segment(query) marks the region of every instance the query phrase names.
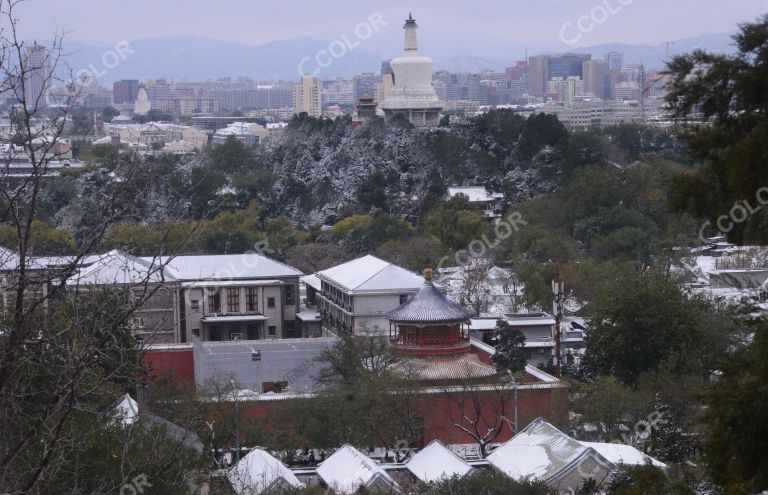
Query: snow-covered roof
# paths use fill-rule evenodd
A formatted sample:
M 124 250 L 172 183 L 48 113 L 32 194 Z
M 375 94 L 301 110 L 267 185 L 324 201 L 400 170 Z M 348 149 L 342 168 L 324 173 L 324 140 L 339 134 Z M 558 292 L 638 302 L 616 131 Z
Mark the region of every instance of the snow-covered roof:
M 423 286 L 424 279 L 419 275 L 396 265 L 371 255 L 367 255 L 319 272 L 316 277 L 332 284 L 340 286 L 352 292 L 403 291 L 416 291 Z
M 561 381 L 558 378 L 530 364 L 526 364 L 525 369 L 526 373 L 543 382 L 552 383 Z
M 262 449 L 254 448 L 234 466 L 228 471 L 227 476 L 234 490 L 237 495 L 259 495 L 263 493 L 278 493 L 284 489 L 304 487 L 304 483 L 300 481 L 291 470 L 286 467 L 283 463 Z
M 432 284 L 432 270 L 425 270 L 425 278 L 423 284 L 415 296 L 396 308 L 382 315 L 393 322 L 410 323 L 442 323 L 467 321 L 471 316 L 475 316 L 475 311 L 464 307 L 450 300 Z
M 385 487 L 393 487 L 397 490 L 397 483 L 375 462 L 347 443 L 317 467 L 317 473 L 329 487 L 341 494 L 353 494 L 362 486 L 369 488 L 378 486 Z
M 469 329 L 472 330 L 492 330 L 496 328 L 499 318 L 470 318 Z
M 577 465 L 585 457 L 590 456 L 597 462 L 609 468 L 613 467 L 609 461 L 592 449 L 563 433 L 545 420 L 538 418 L 510 440 L 490 454 L 487 459 L 496 469 L 515 479 L 529 479 L 547 481 L 557 478 L 561 473 L 568 471 Z
M 116 284 L 133 285 L 147 283 L 161 283 L 174 281 L 174 277 L 162 269 L 155 259 L 154 264 L 151 258 L 143 259 L 132 256 L 114 250 L 103 254 L 84 258 L 82 266 L 66 283 L 71 286 L 78 285 L 109 285 Z
M 440 441 L 435 439 L 423 449 L 414 455 L 406 464 L 406 468 L 415 476 L 420 480 L 427 483 L 455 476 L 463 477 L 472 471 L 472 467 L 466 462 L 455 454 Z
M 300 311 L 296 314 L 296 318 L 297 318 L 305 322 L 312 321 L 316 321 L 318 322 L 322 320 L 322 317 L 317 309 L 310 309 L 303 306 Z
M 550 326 L 556 323 L 554 316 L 548 314 L 543 312 L 536 312 L 534 313 L 517 313 L 505 315 L 505 319 L 512 327 L 521 326 L 532 326 L 545 325 Z
M 115 408 L 115 419 L 124 426 L 129 426 L 133 424 L 138 417 L 138 403 L 127 393 L 121 400 Z
M 631 466 L 651 464 L 657 467 L 666 468 L 665 464 L 647 455 L 634 447 L 630 445 L 609 443 L 591 442 L 581 442 L 584 446 L 592 448 L 608 460 L 615 464 L 622 464 Z
M 539 381 L 547 383 L 556 383 L 560 381 L 557 377 L 549 374 L 530 364 L 526 364 L 525 368 L 525 372 Z M 473 348 L 489 356 L 489 357 L 494 355 L 496 351 L 494 347 L 474 338 L 470 338 L 470 341 Z
M 407 371 L 413 375 L 412 377 L 420 380 L 431 381 L 462 380 L 475 380 L 490 377 L 497 374 L 497 370 L 493 367 L 482 362 L 476 355 L 466 354 L 458 357 L 453 357 L 422 359 L 411 359 L 404 361 L 399 365 L 403 371 Z
M 303 273 L 290 266 L 256 253 L 246 253 L 244 254 L 216 255 L 195 255 L 177 256 L 170 259 L 165 266 L 168 272 L 177 279 L 182 281 L 203 280 L 226 280 L 299 276 Z M 165 259 L 161 260 L 165 263 Z
M 448 187 L 448 197 L 452 198 L 458 195 L 463 195 L 468 198 L 468 202 L 488 202 L 494 200 L 494 195 L 490 194 L 484 186 L 465 186 L 463 187 Z
M 321 282 L 319 278 L 318 278 L 316 274 L 312 274 L 304 276 L 299 279 L 306 285 L 311 287 L 318 291 L 322 290 L 321 289 Z

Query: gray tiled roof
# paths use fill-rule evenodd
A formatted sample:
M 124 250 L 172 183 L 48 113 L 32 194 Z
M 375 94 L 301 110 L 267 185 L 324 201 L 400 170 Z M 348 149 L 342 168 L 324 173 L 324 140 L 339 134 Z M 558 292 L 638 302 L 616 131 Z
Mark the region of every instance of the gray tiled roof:
M 384 314 L 385 317 L 394 322 L 423 323 L 444 323 L 465 321 L 475 316 L 475 312 L 447 299 L 448 298 L 430 283 L 423 286 L 414 297 L 397 308 Z
M 305 339 L 290 339 L 214 342 L 201 342 L 197 341 L 193 344 L 195 355 L 196 379 L 199 385 L 203 385 L 206 380 L 214 378 L 226 379 L 232 375 L 238 387 L 262 393 L 262 382 L 288 382 L 287 392 L 302 393 L 313 392 L 317 389 L 316 378 L 324 365 L 317 360 L 324 350 L 336 345 L 339 339 L 329 338 L 307 338 Z M 254 361 L 252 357 L 254 351 L 260 351 L 259 361 Z

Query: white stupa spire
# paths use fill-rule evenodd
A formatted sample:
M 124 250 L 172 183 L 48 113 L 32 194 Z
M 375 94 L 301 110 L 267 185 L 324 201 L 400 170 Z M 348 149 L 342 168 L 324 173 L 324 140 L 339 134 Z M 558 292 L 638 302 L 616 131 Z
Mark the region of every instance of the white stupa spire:
M 412 52 L 415 54 L 418 50 L 417 32 L 418 26 L 409 11 L 409 18 L 405 22 L 404 28 L 405 32 L 405 37 L 404 46 L 405 52 Z
M 418 26 L 410 13 L 404 24 L 404 53 L 390 61 L 393 85 L 389 89 L 385 100 L 381 106 L 387 120 L 390 121 L 397 116 L 405 117 L 413 126 L 425 128 L 438 126 L 439 121 L 439 113 L 442 107 L 432 84 L 433 62 L 431 58 L 418 54 L 417 32 Z

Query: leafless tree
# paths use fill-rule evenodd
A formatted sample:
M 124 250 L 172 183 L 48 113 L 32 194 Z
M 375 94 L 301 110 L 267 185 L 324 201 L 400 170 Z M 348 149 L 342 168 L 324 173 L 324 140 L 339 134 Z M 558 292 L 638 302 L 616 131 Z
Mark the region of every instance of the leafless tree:
M 333 244 L 309 243 L 291 247 L 287 253 L 287 263 L 307 273 L 314 273 L 347 261 L 350 257 L 339 245 Z
M 518 294 L 522 286 L 522 283 L 517 275 L 510 269 L 503 268 L 499 270 L 497 278 L 505 294 L 510 295 L 510 308 L 514 314 L 516 313 L 521 309 L 522 305 L 518 299 Z
M 472 442 L 477 444 L 481 457 L 485 458 L 489 452 L 489 446 L 506 430 L 514 430 L 511 419 L 507 416 L 514 413 L 514 390 L 507 382 L 499 382 L 484 384 L 465 380 L 450 386 L 443 387 L 436 403 L 438 408 L 448 419 L 453 427 L 467 436 Z
M 71 290 L 71 281 L 99 246 L 107 230 L 129 212 L 144 192 L 134 179 L 144 165 L 133 155 L 121 160 L 111 179 L 96 192 L 88 212 L 93 218 L 73 255 L 52 262 L 33 257 L 34 223 L 53 162 L 61 156 L 65 123 L 77 101 L 78 85 L 76 78 L 56 79 L 57 69 L 62 67 L 62 34 L 55 34 L 51 47 L 35 47 L 43 57 L 32 57 L 18 30 L 18 0 L 0 0 L 0 93 L 15 99 L 13 145 L 7 147 L 0 172 L 0 201 L 5 215 L 0 220 L 16 231 L 15 249 L 0 252 L 2 308 L 0 315 L 0 492 L 15 494 L 65 492 L 90 493 L 116 492 L 143 475 L 158 493 L 188 492 L 187 469 L 196 469 L 194 457 L 185 456 L 187 443 L 162 422 L 141 421 L 136 429 L 116 426 L 113 417 L 116 397 L 135 388 L 137 375 L 141 372 L 141 349 L 132 335 L 132 315 L 166 282 L 159 256 L 172 253 L 166 244 L 131 286 L 89 286 Z M 55 83 L 66 84 L 68 98 L 54 107 L 47 105 L 45 88 Z M 13 164 L 19 155 L 27 162 L 25 174 L 15 174 Z M 29 87 L 34 79 L 37 89 Z
M 492 267 L 490 260 L 483 258 L 472 258 L 469 262 L 462 266 L 461 273 L 461 288 L 462 296 L 468 305 L 472 307 L 477 314 L 486 311 L 491 301 L 491 290 L 488 281 L 489 272 Z

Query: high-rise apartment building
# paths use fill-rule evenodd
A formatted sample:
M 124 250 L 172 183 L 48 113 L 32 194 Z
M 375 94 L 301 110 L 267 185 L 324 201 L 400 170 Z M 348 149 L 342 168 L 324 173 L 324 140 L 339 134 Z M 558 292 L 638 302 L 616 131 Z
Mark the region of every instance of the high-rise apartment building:
M 47 99 L 51 84 L 52 72 L 50 57 L 48 51 L 45 47 L 34 42 L 32 46 L 28 47 L 24 56 L 24 65 L 25 69 L 24 80 L 24 98 L 29 109 L 42 108 L 47 106 Z
M 322 86 L 319 80 L 309 75 L 303 75 L 300 82 L 294 86 L 294 96 L 295 108 L 294 110 L 296 114 L 305 113 L 313 117 L 322 117 Z
M 366 93 L 370 96 L 374 96 L 375 92 L 377 79 L 375 74 L 372 72 L 365 72 L 360 74 L 353 76 L 352 87 L 353 85 L 353 101 L 356 102 Z
M 506 75 L 508 79 L 514 81 L 524 79 L 526 79 L 528 74 L 528 61 L 517 61 L 515 66 L 505 68 Z
M 438 70 L 433 75 L 433 85 L 440 101 L 456 101 L 461 99 L 461 86 L 459 82 L 457 74 L 444 70 Z

